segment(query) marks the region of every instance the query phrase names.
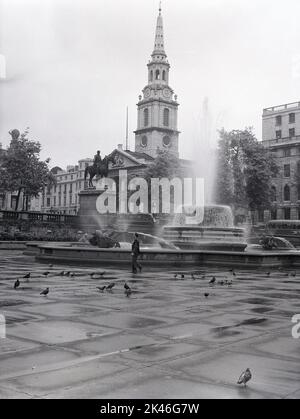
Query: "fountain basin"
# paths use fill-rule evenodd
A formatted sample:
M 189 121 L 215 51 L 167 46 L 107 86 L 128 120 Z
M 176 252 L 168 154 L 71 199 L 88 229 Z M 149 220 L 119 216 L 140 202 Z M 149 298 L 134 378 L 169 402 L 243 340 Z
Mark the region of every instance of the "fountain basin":
M 284 266 L 285 267 L 295 267 L 300 266 L 300 251 L 270 252 L 264 252 L 254 251 L 250 253 L 246 252 L 215 251 L 209 250 L 174 250 L 154 248 L 155 249 L 142 249 L 141 254 L 141 262 L 143 266 L 156 267 L 178 268 L 182 267 L 189 268 L 200 268 L 203 266 L 216 266 L 246 268 L 252 268 L 265 267 L 267 268 Z M 69 263 L 83 265 L 112 266 L 121 266 L 131 269 L 131 250 L 127 249 L 102 249 L 91 247 L 71 247 L 47 244 L 39 246 L 39 254 L 35 256 L 37 260 L 47 263 Z
M 164 239 L 181 249 L 190 250 L 200 250 L 233 251 L 244 251 L 247 246 L 244 237 L 244 229 L 237 228 L 233 227 L 229 228 L 205 227 L 197 226 L 165 226 L 163 235 Z

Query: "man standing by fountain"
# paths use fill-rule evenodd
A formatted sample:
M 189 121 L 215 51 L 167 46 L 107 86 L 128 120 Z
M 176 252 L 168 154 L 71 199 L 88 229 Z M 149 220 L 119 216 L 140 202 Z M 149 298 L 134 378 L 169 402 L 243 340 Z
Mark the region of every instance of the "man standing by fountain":
M 141 273 L 142 270 L 142 266 L 138 263 L 138 260 L 137 260 L 140 254 L 140 246 L 137 233 L 135 233 L 134 240 L 132 244 L 132 254 L 131 252 L 132 260 L 132 273 L 135 274 L 137 273 L 137 267 Z

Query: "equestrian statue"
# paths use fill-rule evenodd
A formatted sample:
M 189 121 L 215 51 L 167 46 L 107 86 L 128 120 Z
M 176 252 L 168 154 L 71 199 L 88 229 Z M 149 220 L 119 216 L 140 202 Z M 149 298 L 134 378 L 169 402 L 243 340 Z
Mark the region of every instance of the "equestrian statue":
M 97 153 L 94 157 L 93 165 L 89 166 L 86 167 L 85 172 L 85 176 L 84 178 L 86 182 L 88 174 L 89 176 L 89 181 L 88 185 L 89 189 L 94 187 L 93 182 L 93 178 L 96 176 L 103 178 L 108 176 L 109 166 L 109 162 L 115 163 L 115 152 L 111 153 L 110 155 L 106 156 L 102 159 L 101 156 L 100 151 L 97 151 Z

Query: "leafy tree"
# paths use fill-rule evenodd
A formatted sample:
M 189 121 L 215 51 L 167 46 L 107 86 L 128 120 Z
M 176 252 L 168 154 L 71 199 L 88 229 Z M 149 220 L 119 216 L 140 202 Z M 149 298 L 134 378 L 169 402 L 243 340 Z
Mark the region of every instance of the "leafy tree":
M 26 198 L 27 206 L 29 198 L 36 197 L 46 186 L 55 184 L 55 177 L 49 170 L 48 166 L 50 159 L 43 161 L 40 160 L 40 156 L 41 146 L 39 142 L 32 141 L 28 139 L 28 130 L 27 130 L 17 138 L 12 138 L 9 146 L 2 155 L 0 167 L 0 188 L 5 191 L 10 192 L 18 192 L 15 209 L 18 210 L 20 197 L 22 192 Z
M 160 150 L 160 148 L 157 152 L 157 156 L 152 164 L 148 166 L 148 167 L 145 173 L 146 179 L 149 180 L 152 178 L 166 178 L 171 179 L 177 176 L 180 177 L 183 175 L 181 167 L 179 158 L 172 153 L 167 150 Z
M 248 209 L 252 211 L 270 207 L 271 203 L 271 177 L 279 171 L 274 158 L 270 152 L 255 137 L 250 127 L 244 130 L 234 130 L 228 133 L 223 129 L 220 133 L 220 138 L 218 150 L 217 175 L 216 179 L 215 192 L 217 203 L 231 205 L 236 209 L 241 208 Z

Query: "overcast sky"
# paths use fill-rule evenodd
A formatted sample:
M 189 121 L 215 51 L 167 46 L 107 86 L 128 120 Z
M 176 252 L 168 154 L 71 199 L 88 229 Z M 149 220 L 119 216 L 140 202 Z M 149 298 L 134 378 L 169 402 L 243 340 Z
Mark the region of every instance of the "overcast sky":
M 147 63 L 153 48 L 156 19 L 158 12 L 158 0 L 0 0 L 0 53 L 6 58 L 6 79 L 0 69 L 0 134 L 0 140 L 5 147 L 10 139 L 7 133 L 12 128 L 23 130 L 29 125 L 32 139 L 39 140 L 43 147 L 42 157 L 52 157 L 52 165 L 64 166 L 76 163 L 80 158 L 92 157 L 98 148 L 105 155 L 125 139 L 125 117 L 127 104 L 129 108 L 130 144 L 133 149 L 137 116 L 136 105 L 140 93 L 147 81 Z M 227 130 L 253 126 L 259 139 L 261 135 L 261 114 L 264 107 L 300 100 L 300 0 L 294 0 L 177 0 L 163 0 L 163 12 L 166 50 L 171 67 L 170 84 L 178 95 L 179 111 L 180 149 L 182 157 L 192 158 L 193 143 L 205 140 L 201 134 L 201 116 L 203 99 L 208 98 L 213 129 L 224 126 Z

